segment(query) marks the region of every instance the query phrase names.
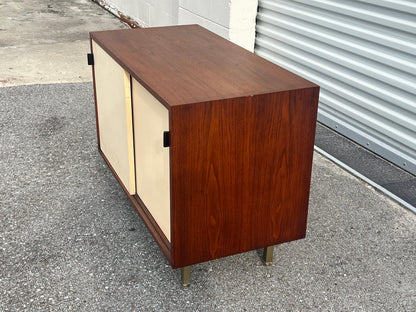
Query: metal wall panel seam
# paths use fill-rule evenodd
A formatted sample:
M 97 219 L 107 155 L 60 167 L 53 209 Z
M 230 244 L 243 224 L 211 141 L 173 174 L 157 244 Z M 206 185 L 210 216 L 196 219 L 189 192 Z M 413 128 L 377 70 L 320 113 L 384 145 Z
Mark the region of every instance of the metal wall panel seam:
M 408 134 L 408 129 L 403 127 L 401 123 L 398 123 L 393 120 L 389 122 L 386 120 L 377 124 L 370 122 L 378 119 L 372 118 L 365 118 L 367 114 L 361 110 L 361 112 L 357 112 L 351 104 L 357 105 L 356 103 L 352 103 L 349 105 L 339 105 L 339 101 L 334 101 L 331 105 L 337 106 L 340 111 L 342 107 L 344 107 L 344 111 L 349 110 L 357 119 L 362 121 L 361 125 L 368 131 L 376 131 L 382 133 L 384 132 L 384 136 L 389 136 L 395 139 L 395 141 L 389 141 L 392 143 L 399 149 L 408 151 L 416 154 L 416 141 L 413 139 L 416 137 L 415 133 Z M 332 84 L 333 80 L 325 82 L 325 80 L 319 79 L 317 75 L 311 75 L 310 72 L 288 65 L 288 63 L 279 63 L 284 67 L 292 71 L 301 75 L 306 78 L 314 81 L 321 85 L 321 87 L 327 87 L 328 83 Z M 327 102 L 325 102 L 326 95 L 329 91 L 324 88 L 321 88 L 320 103 L 320 107 Z M 272 60 L 269 56 L 264 54 L 260 51 L 256 51 L 259 55 Z M 412 150 L 403 146 L 403 143 L 411 144 L 409 145 L 414 147 Z M 384 116 L 380 115 L 379 118 L 384 119 L 388 118 L 388 113 Z M 393 129 L 395 131 L 385 132 L 386 128 Z M 396 127 L 391 126 L 391 122 L 395 123 Z M 409 124 L 414 128 L 414 123 Z M 396 131 L 398 127 L 402 131 Z M 372 113 L 369 110 L 368 113 Z M 408 121 L 412 123 L 412 120 Z M 283 59 L 282 55 L 280 58 Z
M 361 122 L 360 124 L 366 125 L 367 130 L 371 129 L 376 131 L 381 134 L 385 136 L 395 140 L 395 142 L 400 142 L 400 145 L 408 146 L 412 149 L 407 149 L 407 152 L 411 152 L 416 154 L 416 138 L 414 134 L 410 134 L 388 123 L 384 120 L 379 118 L 374 117 L 374 115 L 366 114 L 366 112 L 357 108 L 356 106 L 348 105 L 347 103 L 343 103 L 339 101 L 333 97 L 328 96 L 328 95 L 324 93 L 320 95 L 322 98 L 321 102 L 326 104 L 330 107 L 336 109 L 344 114 L 348 116 L 353 120 Z
M 276 31 L 260 26 L 263 35 L 265 35 L 271 38 L 271 40 L 277 40 L 300 49 L 306 52 L 311 53 L 335 63 L 361 73 L 366 73 L 366 75 L 371 75 L 371 78 L 376 79 L 404 90 L 409 90 L 412 92 L 416 92 L 416 77 L 407 73 L 395 69 L 382 63 L 373 61 L 368 58 L 361 57 L 355 54 L 330 45 L 324 44 L 313 40 L 301 35 L 292 33 L 284 29 L 280 29 Z
M 349 138 L 354 138 L 354 141 L 363 146 L 369 149 L 375 153 L 382 156 L 400 167 L 410 172 L 416 172 L 416 159 L 413 154 L 404 153 L 390 146 L 387 142 L 382 141 L 365 131 L 359 129 L 349 123 L 345 120 L 337 118 L 341 116 L 329 113 L 324 109 L 318 107 L 318 121 L 336 131 Z
M 390 9 L 402 11 L 414 14 L 416 14 L 416 2 L 413 0 L 412 1 L 398 0 L 359 0 L 359 1 L 374 5 L 375 5 L 383 7 Z
M 393 10 L 363 3 L 356 1 L 350 1 L 346 0 L 342 1 L 324 0 L 295 0 L 296 2 L 311 6 L 317 7 L 327 11 L 339 12 L 352 17 L 366 21 L 370 21 L 377 24 L 384 25 L 388 23 L 389 27 L 395 28 L 412 33 L 416 33 L 416 21 L 414 20 L 414 16 L 406 12 Z
M 414 105 L 414 97 L 411 93 L 395 88 L 390 85 L 383 83 L 373 79 L 369 79 L 369 77 L 336 64 L 317 57 L 309 53 L 301 51 L 300 49 L 282 43 L 276 46 L 275 42 L 265 41 L 261 38 L 257 38 L 257 42 L 264 47 L 269 47 L 269 49 L 275 49 L 283 55 L 289 55 L 301 61 L 307 66 L 311 67 L 315 67 L 352 86 L 360 88 L 365 87 L 368 93 L 373 94 L 371 95 L 382 97 L 390 101 L 399 102 L 401 107 L 411 110 L 416 108 Z
M 416 131 L 416 125 L 413 118 L 409 117 L 409 111 L 401 110 L 400 112 L 396 107 L 393 111 L 394 107 L 390 108 L 391 104 L 378 98 L 375 98 L 364 92 L 356 88 L 350 86 L 341 81 L 305 66 L 302 67 L 294 61 L 289 59 L 282 55 L 279 55 L 279 61 L 275 58 L 259 47 L 257 54 L 266 58 L 306 78 L 317 82 L 322 87 L 321 94 L 325 89 L 337 91 L 337 96 L 347 99 L 355 99 L 358 106 L 359 105 L 366 106 L 367 111 L 371 107 L 373 107 L 374 112 L 380 114 L 384 114 L 383 118 L 395 117 L 398 121 L 397 124 L 399 127 L 406 126 Z M 381 103 L 386 103 L 385 106 L 379 104 Z M 287 60 L 284 62 L 281 60 Z
M 377 43 L 369 42 L 351 34 L 349 35 L 344 34 L 330 28 L 326 28 L 322 25 L 308 23 L 301 20 L 292 21 L 291 17 L 281 14 L 277 14 L 274 17 L 259 11 L 258 18 L 258 27 L 265 26 L 260 22 L 264 22 L 269 27 L 277 20 L 279 20 L 279 27 L 301 34 L 330 45 L 337 46 L 344 46 L 342 48 L 363 56 L 367 55 L 374 59 L 390 64 L 395 67 L 399 66 L 401 70 L 407 71 L 413 74 L 416 72 L 416 65 L 414 61 L 416 48 L 416 43 L 414 39 L 406 41 L 409 43 L 406 47 L 406 53 L 397 50 L 399 47 L 397 42 L 391 42 Z
M 286 16 L 290 18 L 305 22 L 309 25 L 318 25 L 328 29 L 336 30 L 342 34 L 353 35 L 359 38 L 364 38 L 369 41 L 389 47 L 393 47 L 397 46 L 396 50 L 405 51 L 408 53 L 414 53 L 416 46 L 413 33 L 403 33 L 401 30 L 390 28 L 388 24 L 384 25 L 376 25 L 366 20 L 359 20 L 342 14 L 342 11 L 338 12 L 326 12 L 325 10 L 299 4 L 293 2 L 285 3 L 281 1 L 275 2 L 265 2 L 261 1 L 262 5 L 259 10 L 259 14 L 277 14 L 281 17 Z
M 285 68 L 321 85 L 320 104 L 318 110 L 318 119 L 369 148 L 415 174 L 416 166 L 416 42 L 414 34 L 416 33 L 416 4 L 405 1 L 342 1 L 314 0 L 274 1 L 260 0 L 257 21 L 256 53 Z

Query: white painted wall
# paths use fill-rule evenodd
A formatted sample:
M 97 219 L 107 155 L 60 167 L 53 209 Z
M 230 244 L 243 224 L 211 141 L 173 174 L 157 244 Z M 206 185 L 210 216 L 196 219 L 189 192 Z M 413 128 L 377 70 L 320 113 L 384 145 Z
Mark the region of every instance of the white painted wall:
M 122 14 L 133 20 L 143 27 L 191 24 L 198 24 L 231 41 L 251 51 L 254 51 L 255 31 L 255 26 L 257 11 L 258 0 L 98 0 L 102 5 L 106 6 L 113 12 Z
M 199 24 L 221 36 L 251 51 L 254 51 L 255 29 L 258 0 L 179 0 L 178 24 Z
M 112 12 L 117 15 L 120 13 L 134 21 L 142 27 L 152 27 L 159 26 L 178 25 L 178 14 L 179 0 L 94 0 L 110 10 Z
M 258 0 L 232 0 L 231 3 L 230 17 L 229 32 L 229 40 L 245 48 L 250 51 L 254 52 L 254 48 L 256 29 L 256 18 L 257 14 Z
M 230 9 L 231 0 L 179 0 L 178 24 L 198 24 L 208 29 L 225 38 L 229 39 Z

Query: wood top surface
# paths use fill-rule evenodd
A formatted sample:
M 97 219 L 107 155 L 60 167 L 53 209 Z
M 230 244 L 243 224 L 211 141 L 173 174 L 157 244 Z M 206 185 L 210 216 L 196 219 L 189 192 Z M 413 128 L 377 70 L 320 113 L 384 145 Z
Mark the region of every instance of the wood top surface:
M 291 90 L 309 88 L 318 86 L 260 57 L 197 25 L 176 26 L 92 32 L 90 37 L 97 43 L 151 93 L 169 108 L 178 105 L 241 97 Z

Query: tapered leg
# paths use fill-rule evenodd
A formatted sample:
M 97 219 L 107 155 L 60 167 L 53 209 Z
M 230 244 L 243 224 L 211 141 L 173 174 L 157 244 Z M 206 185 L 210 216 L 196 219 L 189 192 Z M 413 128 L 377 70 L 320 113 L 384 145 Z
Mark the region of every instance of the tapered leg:
M 191 266 L 186 266 L 182 268 L 181 269 L 181 279 L 183 287 L 188 287 L 190 286 L 191 272 Z
M 265 247 L 263 251 L 263 261 L 266 266 L 270 266 L 272 264 L 273 258 L 273 250 L 274 246 L 267 246 L 269 247 Z

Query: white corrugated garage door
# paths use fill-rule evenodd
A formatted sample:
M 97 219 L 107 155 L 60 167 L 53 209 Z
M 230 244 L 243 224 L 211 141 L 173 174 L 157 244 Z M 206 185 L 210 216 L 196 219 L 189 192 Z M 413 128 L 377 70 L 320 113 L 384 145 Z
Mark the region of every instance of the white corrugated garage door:
M 326 0 L 267 1 L 260 1 L 257 21 L 255 53 L 320 85 L 321 89 L 318 120 L 322 123 L 346 136 L 412 173 L 416 175 L 416 1 L 394 0 L 333 1 Z

